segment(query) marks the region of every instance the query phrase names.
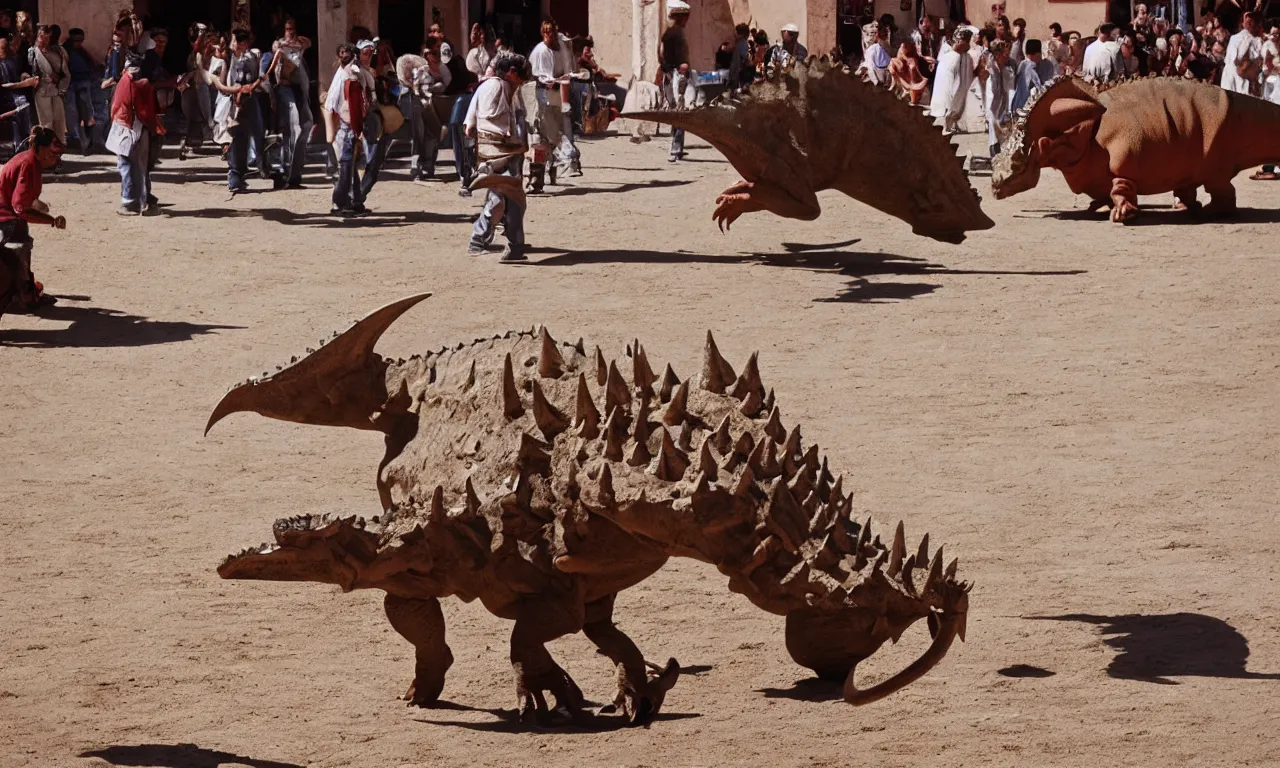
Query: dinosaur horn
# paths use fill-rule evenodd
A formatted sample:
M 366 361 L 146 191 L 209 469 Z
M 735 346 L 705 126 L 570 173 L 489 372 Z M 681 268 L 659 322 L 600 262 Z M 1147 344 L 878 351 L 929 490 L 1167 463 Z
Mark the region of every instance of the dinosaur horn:
M 273 375 L 249 380 L 234 387 L 216 405 L 206 425 L 205 434 L 222 419 L 233 412 L 251 411 L 269 417 L 298 423 L 371 429 L 379 429 L 374 417 L 386 406 L 389 395 L 384 376 L 388 363 L 374 353 L 374 347 L 387 328 L 405 312 L 431 295 L 423 293 L 404 298 L 376 310 L 357 322 L 349 329 Z

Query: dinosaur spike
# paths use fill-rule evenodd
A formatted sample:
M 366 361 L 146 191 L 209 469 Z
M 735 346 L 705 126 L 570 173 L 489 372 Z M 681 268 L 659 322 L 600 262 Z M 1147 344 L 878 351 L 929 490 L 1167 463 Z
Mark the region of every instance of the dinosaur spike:
M 616 407 L 625 412 L 630 410 L 630 394 L 626 384 L 617 368 L 616 363 L 610 362 L 608 369 L 608 377 L 605 383 L 606 393 L 606 412 L 612 411 Z
M 670 364 L 667 364 L 661 378 L 658 392 L 661 402 L 669 402 L 673 391 L 680 383 Z
M 672 426 L 685 422 L 688 417 L 687 406 L 689 386 L 687 381 L 680 384 L 673 395 L 661 420 L 665 425 Z
M 443 521 L 445 517 L 445 512 L 443 502 L 443 496 L 444 490 L 442 485 L 437 485 L 434 490 L 431 498 L 428 519 L 429 523 L 438 523 Z
M 545 378 L 558 378 L 563 374 L 564 360 L 558 346 L 547 330 L 546 325 L 541 328 L 541 346 L 538 364 L 539 375 Z
M 773 388 L 769 388 L 763 402 L 763 410 L 770 411 L 775 407 L 775 396 Z
M 503 413 L 509 421 L 520 417 L 524 414 L 524 410 L 515 381 L 513 364 L 511 356 L 508 352 L 504 362 L 503 377 L 501 391 Z
M 804 462 L 809 472 L 814 475 L 815 480 L 821 466 L 819 459 L 819 446 L 813 443 L 804 454 Z
M 625 433 L 621 423 L 622 416 L 619 408 L 615 407 L 609 411 L 603 429 L 605 443 L 604 454 L 607 459 L 613 461 L 619 461 L 623 459 L 622 446 L 625 440 Z
M 934 556 L 929 568 L 929 572 L 922 593 L 927 594 L 941 584 L 943 576 L 943 548 L 939 547 Z
M 654 396 L 652 385 L 657 379 L 648 362 L 647 356 L 637 341 L 636 352 L 633 358 L 633 382 L 636 392 L 644 399 L 648 399 Z
M 599 481 L 598 494 L 601 500 L 609 504 L 614 503 L 615 495 L 612 478 L 612 473 L 608 462 L 605 462 L 600 470 Z
M 893 577 L 897 575 L 901 570 L 903 561 L 906 555 L 904 522 L 900 521 L 895 530 L 894 539 L 891 548 L 891 556 L 888 567 L 886 572 L 888 576 Z
M 749 459 L 755 447 L 755 442 L 753 437 L 750 432 L 744 432 L 734 444 L 733 449 L 726 460 L 726 469 L 731 471 L 740 463 Z
M 476 384 L 476 361 L 474 358 L 471 363 L 468 375 L 461 389 L 465 392 L 471 389 Z
M 600 414 L 595 405 L 587 384 L 585 373 L 579 373 L 576 401 L 576 417 L 575 422 L 578 428 L 578 435 L 585 439 L 592 440 L 599 436 L 599 431 Z
M 786 439 L 787 433 L 781 423 L 780 410 L 775 406 L 770 412 L 769 417 L 764 429 L 765 433 L 772 437 L 776 442 L 781 443 Z
M 608 367 L 599 346 L 595 346 L 596 375 L 598 386 L 606 385 L 608 373 Z
M 691 422 L 686 421 L 680 425 L 676 444 L 681 451 L 688 452 L 692 450 L 692 444 L 693 428 Z
M 749 391 L 739 409 L 742 414 L 748 417 L 754 417 L 759 413 L 762 406 L 762 402 L 755 392 Z
M 915 569 L 916 561 L 915 555 L 911 555 L 903 562 L 901 573 L 901 580 L 905 590 L 910 596 L 915 597 L 919 595 L 917 588 L 914 582 L 913 573 Z
M 465 509 L 468 514 L 475 514 L 480 510 L 481 503 L 476 493 L 470 475 L 465 480 Z
M 711 447 L 712 440 L 711 436 L 706 436 L 703 441 L 700 450 L 698 471 L 704 476 L 713 481 L 718 477 L 718 466 L 713 455 Z
M 573 346 L 576 353 L 585 357 L 586 354 L 584 340 L 581 336 Z
M 723 454 L 728 453 L 732 445 L 732 438 L 730 430 L 730 417 L 726 414 L 711 437 L 713 444 L 717 451 Z
M 759 474 L 764 475 L 763 469 L 765 461 L 765 454 L 770 448 L 771 442 L 767 437 L 755 445 L 748 458 L 748 464 Z
M 944 576 L 949 580 L 954 580 L 956 577 L 958 569 L 958 558 L 953 558 L 951 562 L 946 567 L 944 571 Z
M 865 522 L 861 525 L 859 537 L 857 544 L 858 550 L 861 551 L 869 545 L 871 540 L 871 525 L 872 519 L 869 515 Z
M 843 501 L 842 489 L 843 477 L 842 475 L 836 478 L 829 492 L 829 499 L 831 504 L 835 505 Z
M 693 494 L 698 495 L 708 493 L 712 490 L 707 476 L 700 471 L 695 478 L 693 486 L 694 487 Z
M 736 377 L 731 366 L 721 356 L 711 332 L 707 332 L 703 366 L 700 384 L 701 388 L 716 394 L 723 394 Z
M 800 425 L 796 423 L 786 437 L 784 455 L 790 457 L 798 457 L 802 454 Z
M 771 493 L 768 508 L 765 514 L 766 527 L 781 538 L 783 544 L 789 551 L 796 552 L 799 548 L 799 544 L 804 541 L 808 520 L 803 516 L 803 511 L 783 481 L 779 479 L 775 483 Z
M 627 464 L 634 467 L 641 467 L 645 466 L 651 461 L 653 457 L 647 445 L 647 440 L 636 440 L 629 450 L 626 459 Z
M 749 494 L 754 486 L 755 480 L 755 475 L 750 466 L 748 464 L 743 470 L 736 483 L 733 492 L 735 496 L 745 497 Z
M 672 482 L 680 480 L 688 468 L 690 462 L 688 457 L 675 446 L 668 430 L 661 430 L 662 438 L 655 474 L 658 478 Z
M 922 568 L 924 564 L 929 562 L 929 554 L 928 549 L 929 539 L 929 535 L 927 532 L 922 538 L 916 554 L 916 561 Z
M 767 477 L 775 477 L 781 474 L 781 469 L 776 456 L 776 445 L 772 439 L 765 439 L 766 447 L 763 453 L 761 466 L 762 474 Z
M 812 481 L 808 474 L 804 472 L 797 472 L 791 479 L 789 486 L 793 494 L 799 496 L 806 495 L 814 489 Z
M 542 475 L 549 475 L 551 460 L 551 445 L 527 433 L 521 433 L 521 444 L 517 456 L 517 465 L 520 469 L 530 471 Z
M 639 407 L 632 429 L 632 437 L 636 442 L 647 443 L 652 432 L 652 426 L 648 419 L 649 413 L 649 408 L 647 402 L 642 402 Z
M 549 441 L 569 426 L 569 420 L 567 416 L 548 401 L 537 379 L 533 379 L 532 384 L 533 414 L 535 422 Z
M 758 367 L 758 352 L 753 352 L 749 358 L 741 374 L 735 382 L 731 395 L 740 400 L 745 400 L 751 394 L 756 394 L 762 403 L 765 395 L 765 389 L 762 383 Z

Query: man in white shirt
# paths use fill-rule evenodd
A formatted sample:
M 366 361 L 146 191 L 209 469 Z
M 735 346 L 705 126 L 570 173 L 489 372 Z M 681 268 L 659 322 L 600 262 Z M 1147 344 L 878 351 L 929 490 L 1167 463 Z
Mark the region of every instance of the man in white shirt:
M 1024 107 L 1034 93 L 1042 88 L 1046 79 L 1041 73 L 1048 73 L 1048 80 L 1053 78 L 1052 63 L 1043 59 L 1041 41 L 1037 39 L 1029 39 L 1024 42 L 1024 60 L 1016 66 L 1014 73 L 1014 85 L 1009 107 L 1011 114 L 1015 114 Z
M 324 108 L 336 117 L 338 124 L 332 148 L 338 160 L 339 170 L 332 194 L 331 214 L 345 216 L 362 215 L 366 212 L 363 195 L 356 168 L 359 142 L 363 129 L 366 106 L 364 99 L 365 87 L 356 63 L 357 53 L 354 45 L 345 42 L 337 48 L 338 67 L 331 81 Z
M 546 19 L 541 26 L 542 41 L 533 50 L 528 59 L 534 81 L 525 86 L 525 100 L 534 111 L 531 126 L 531 142 L 533 157 L 530 167 L 529 190 L 535 192 L 543 191 L 543 176 L 548 170 L 548 160 L 552 160 L 549 172 L 549 182 L 555 184 L 556 163 L 567 169 L 568 175 L 581 176 L 579 153 L 572 141 L 569 119 L 570 103 L 570 85 L 568 77 L 574 65 L 570 43 L 561 37 L 554 19 Z
M 969 54 L 973 33 L 971 29 L 961 28 L 956 31 L 951 47 L 939 55 L 936 76 L 929 110 L 930 116 L 944 119 L 944 133 L 949 135 L 956 132 L 959 122 L 963 116 L 968 94 L 974 78 L 974 64 Z
M 464 122 L 466 135 L 476 140 L 479 166 L 471 187 L 487 189 L 485 204 L 473 227 L 468 253 L 475 255 L 487 252 L 493 240 L 496 218 L 501 217 L 508 244 L 500 258 L 503 263 L 526 261 L 523 220 L 526 203 L 520 191 L 519 171 L 526 148 L 520 136 L 515 104 L 521 87 L 529 77 L 527 60 L 518 54 L 499 53 L 492 61 L 493 76 L 482 80 L 474 94 Z M 513 185 L 516 193 L 509 191 Z
M 410 82 L 402 82 L 408 93 L 408 118 L 410 125 L 410 154 L 411 158 L 410 181 L 415 182 L 434 178 L 442 123 L 435 110 L 433 99 L 442 95 L 451 83 L 451 71 L 441 62 L 439 46 L 429 40 L 422 50 L 422 59 L 425 63 L 412 69 Z
M 1242 29 L 1231 37 L 1227 47 L 1220 86 L 1225 90 L 1257 96 L 1260 92 L 1260 77 L 1262 58 L 1262 15 L 1257 12 L 1245 13 Z
M 1082 64 L 1082 74 L 1086 79 L 1099 83 L 1108 82 L 1117 78 L 1119 72 L 1124 69 L 1124 64 L 1117 61 L 1121 57 L 1120 45 L 1111 39 L 1116 29 L 1114 24 L 1106 23 L 1099 27 L 1097 39 L 1085 48 Z

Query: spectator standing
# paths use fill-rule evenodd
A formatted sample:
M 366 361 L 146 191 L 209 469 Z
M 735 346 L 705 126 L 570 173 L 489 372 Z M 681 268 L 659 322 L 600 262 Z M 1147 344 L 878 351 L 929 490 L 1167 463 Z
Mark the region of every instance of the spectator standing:
M 1026 26 L 1026 21 L 1022 18 L 1015 18 L 1011 26 L 1012 38 L 1010 48 L 1010 63 L 1015 67 L 1021 63 L 1025 58 Z
M 332 79 L 326 99 L 325 107 L 337 120 L 334 143 L 334 149 L 339 168 L 332 195 L 331 215 L 363 215 L 366 211 L 362 189 L 356 168 L 358 149 L 365 121 L 364 87 L 361 82 L 355 46 L 349 43 L 338 45 L 337 54 L 339 66 Z
M 211 49 L 207 26 L 201 23 L 191 25 L 188 35 L 191 49 L 187 62 L 187 70 L 179 80 L 180 104 L 186 125 L 185 131 L 179 150 L 179 160 L 186 160 L 192 150 L 198 150 L 206 136 L 212 134 L 212 109 L 208 93 L 209 61 Z
M 1120 60 L 1120 45 L 1111 39 L 1116 30 L 1116 25 L 1105 23 L 1098 28 L 1098 38 L 1085 48 L 1082 66 L 1082 73 L 1085 78 L 1101 83 L 1116 79 L 1125 66 Z
M 973 33 L 970 28 L 961 28 L 956 30 L 951 47 L 939 56 L 937 73 L 930 103 L 930 115 L 944 120 L 944 133 L 949 134 L 955 133 L 964 114 L 967 97 L 975 75 L 975 67 L 969 54 Z
M 459 181 L 459 196 L 471 196 L 468 187 L 473 172 L 473 168 L 465 134 L 465 118 L 474 92 L 483 73 L 477 74 L 471 70 L 470 55 L 464 57 L 455 53 L 447 63 L 442 61 L 449 70 L 449 83 L 445 90 L 446 95 L 453 95 L 447 129 L 455 167 L 455 171 Z M 484 50 L 483 30 L 481 28 L 478 43 L 480 50 Z M 470 41 L 473 46 L 477 45 L 473 27 L 473 34 Z M 447 39 L 441 45 L 447 44 Z
M 41 24 L 37 28 L 35 45 L 30 48 L 28 54 L 28 71 L 40 78 L 34 94 L 39 125 L 52 129 L 59 143 L 64 146 L 67 128 L 64 99 L 70 85 L 70 78 L 64 50 L 53 42 L 53 26 Z
M 283 27 L 283 36 L 275 41 L 273 48 L 276 58 L 276 98 L 282 141 L 280 160 L 279 178 L 284 186 L 291 189 L 301 188 L 308 141 L 314 124 L 309 95 L 310 76 L 305 63 L 304 53 L 313 43 L 306 37 L 298 34 L 296 20 L 291 16 L 285 16 Z
M 542 41 L 534 47 L 528 58 L 534 82 L 525 87 L 525 102 L 533 105 L 533 119 L 531 123 L 533 157 L 530 166 L 529 190 L 535 192 L 542 192 L 544 172 L 550 183 L 555 183 L 557 170 L 561 167 L 571 175 L 581 175 L 578 151 L 572 140 L 572 129 L 570 124 L 571 98 L 570 76 L 575 66 L 571 43 L 561 35 L 555 21 L 547 18 L 540 27 Z
M 671 25 L 663 34 L 659 43 L 658 57 L 661 64 L 661 83 L 668 108 L 681 108 L 692 105 L 691 99 L 687 99 L 687 92 L 691 90 L 689 86 L 690 66 L 689 48 L 685 33 L 690 14 L 690 5 L 683 0 L 668 0 L 667 7 Z M 683 129 L 672 127 L 671 132 L 671 141 L 668 161 L 674 164 L 685 157 L 684 146 L 685 133 Z
M 227 125 L 230 136 L 230 150 L 228 156 L 228 186 L 233 195 L 248 191 L 247 177 L 249 160 L 249 149 L 251 141 L 262 133 L 262 121 L 258 102 L 254 95 L 262 81 L 261 68 L 258 55 L 249 48 L 250 33 L 246 30 L 238 29 L 232 32 L 232 49 L 221 80 L 216 83 L 216 89 L 230 97 Z
M 921 62 L 924 66 L 923 73 L 927 78 L 930 88 L 933 85 L 942 41 L 942 37 L 935 27 L 932 16 L 925 15 L 920 21 L 916 29 L 911 32 L 910 38 Z
M 735 26 L 735 39 L 729 66 L 729 88 L 734 91 L 748 87 L 755 80 L 755 74 L 753 64 L 751 60 L 750 29 L 746 23 L 740 23 Z
M 1224 90 L 1256 96 L 1260 95 L 1260 76 L 1262 65 L 1262 19 L 1260 13 L 1251 11 L 1244 15 L 1242 29 L 1230 38 L 1225 51 L 1225 59 L 1220 84 Z
M 114 92 L 110 113 L 112 122 L 106 147 L 117 156 L 117 165 L 121 178 L 121 205 L 117 212 L 121 215 L 153 215 L 159 212 L 158 203 L 151 190 L 151 166 L 148 155 L 151 150 L 151 135 L 164 135 L 164 128 L 157 118 L 155 96 L 151 85 L 142 75 L 142 57 L 130 51 L 126 56 L 125 70 Z
M 82 29 L 74 28 L 69 31 L 65 51 L 70 80 L 64 108 L 66 112 L 74 115 L 72 125 L 77 135 L 82 155 L 91 154 L 95 124 L 92 101 L 93 73 L 97 66 L 96 61 L 84 47 L 84 33 Z
M 30 75 L 25 68 L 25 60 L 20 60 L 13 49 L 13 43 L 7 38 L 0 37 L 0 114 L 15 112 L 10 119 L 13 150 L 16 154 L 21 143 L 29 137 L 32 125 L 31 103 L 32 93 L 31 88 L 38 83 L 38 79 Z
M 409 116 L 411 135 L 411 167 L 410 180 L 415 182 L 435 178 L 435 165 L 442 126 L 435 109 L 434 99 L 443 95 L 450 81 L 451 73 L 440 63 L 439 50 L 428 43 L 422 51 L 426 64 L 417 68 L 411 73 L 412 79 L 409 83 L 403 83 L 410 91 L 410 105 Z
M 43 285 L 35 280 L 31 267 L 31 239 L 28 225 L 32 223 L 49 225 L 57 229 L 66 229 L 65 217 L 48 215 L 48 207 L 39 201 L 42 185 L 42 172 L 58 166 L 64 146 L 52 129 L 36 126 L 29 136 L 29 150 L 17 154 L 0 169 L 0 241 L 17 247 L 0 247 L 0 259 L 18 262 L 9 266 L 11 273 L 16 275 L 15 283 L 0 290 L 0 312 L 32 312 L 41 306 L 56 303 L 56 298 L 44 294 Z
M 1010 100 L 1010 113 L 1015 114 L 1024 107 L 1034 93 L 1043 87 L 1043 84 L 1053 78 L 1053 65 L 1042 56 L 1041 41 L 1032 38 L 1024 43 L 1025 59 L 1017 65 L 1014 71 L 1014 79 L 1013 94 Z
M 794 61 L 802 62 L 809 56 L 806 48 L 798 42 L 799 29 L 795 23 L 788 23 L 781 28 L 780 42 L 769 49 L 766 59 L 767 66 L 776 69 L 784 69 Z M 893 28 L 886 30 L 885 41 L 889 41 Z
M 523 56 L 499 53 L 492 62 L 493 76 L 485 79 L 479 84 L 465 119 L 466 134 L 477 141 L 477 153 L 481 173 L 512 177 L 517 190 L 522 155 L 527 148 L 520 140 L 516 105 L 522 84 L 530 77 L 529 66 Z M 525 254 L 524 219 L 526 201 L 489 187 L 486 193 L 485 204 L 473 227 L 467 252 L 475 256 L 489 250 L 494 237 L 497 217 L 501 217 L 508 243 L 501 257 L 502 262 L 518 262 L 528 260 Z
M 1010 42 L 998 39 L 991 43 L 989 51 L 987 79 L 985 85 L 985 100 L 988 131 L 989 155 L 993 158 L 1001 151 L 1001 139 L 1005 132 L 1005 127 L 1011 122 L 1010 93 L 1014 90 L 1013 75 L 1009 53 Z

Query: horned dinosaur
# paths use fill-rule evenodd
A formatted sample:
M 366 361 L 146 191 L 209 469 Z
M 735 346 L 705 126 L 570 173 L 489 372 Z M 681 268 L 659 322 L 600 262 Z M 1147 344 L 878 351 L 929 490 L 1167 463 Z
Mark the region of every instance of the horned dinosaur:
M 557 637 L 582 631 L 618 668 L 618 690 L 612 707 L 636 724 L 652 720 L 679 675 L 679 664 L 651 665 L 611 618 L 616 594 L 655 573 L 672 554 L 708 561 L 729 577 L 729 587 L 765 610 L 786 617 L 785 644 L 795 661 L 829 679 L 845 681 L 845 699 L 854 705 L 874 701 L 916 680 L 942 659 L 955 636 L 964 637 L 969 585 L 956 580 L 956 560 L 944 567 L 941 548 L 930 556 L 928 536 L 909 554 L 901 523 L 888 544 L 871 535 L 870 519 L 854 519 L 853 500 L 795 426 L 785 430 L 771 389 L 763 387 L 755 354 L 737 376 L 708 334 L 699 382 L 679 379 L 669 365 L 656 377 L 640 342 L 628 346 L 630 380 L 596 347 L 556 342 L 545 328 L 503 334 L 395 361 L 372 351 L 393 320 L 429 295 L 421 293 L 384 306 L 281 370 L 235 385 L 215 407 L 205 431 L 234 412 L 250 411 L 285 421 L 381 431 L 387 447 L 376 477 L 382 510 L 369 520 L 356 515 L 307 515 L 275 521 L 273 542 L 229 556 L 217 569 L 222 578 L 322 582 L 349 589 L 382 588 L 387 619 L 416 649 L 415 678 L 405 698 L 428 707 L 439 698 L 451 660 L 439 598 L 480 599 L 492 614 L 514 621 L 510 649 L 521 721 L 547 723 L 560 707 L 576 718 L 589 718 L 580 690 L 544 647 Z M 921 658 L 898 674 L 865 691 L 854 686 L 853 667 L 920 618 L 926 618 L 935 638 Z M 556 708 L 548 708 L 544 691 L 555 696 Z
M 979 196 L 970 185 L 955 147 L 922 111 L 825 56 L 774 68 L 767 79 L 753 84 L 738 97 L 728 93 L 699 108 L 624 112 L 626 118 L 670 124 L 702 137 L 723 154 L 744 179 L 719 195 L 713 217 L 722 229 L 747 212 L 766 210 L 787 218 L 814 220 L 822 213 L 815 193 L 831 188 L 910 224 L 914 233 L 954 244 L 963 241 L 967 230 L 987 230 L 995 225 L 981 210 Z
M 1098 86 L 1072 75 L 1049 82 L 1017 115 L 1008 147 L 993 162 L 992 189 L 1000 200 L 1037 186 L 1042 167 L 1059 169 L 1074 193 L 1088 195 L 1098 207 L 1109 205 L 1111 221 L 1126 222 L 1138 215 L 1138 196 L 1174 192 L 1179 209 L 1226 216 L 1236 211 L 1236 193 L 1231 181 L 1241 170 L 1280 159 L 1275 136 L 1280 127 L 1280 106 L 1204 83 L 1165 77 L 1142 78 Z M 1196 198 L 1200 186 L 1212 197 L 1202 209 Z

